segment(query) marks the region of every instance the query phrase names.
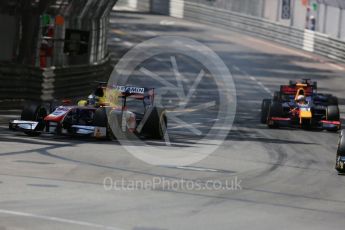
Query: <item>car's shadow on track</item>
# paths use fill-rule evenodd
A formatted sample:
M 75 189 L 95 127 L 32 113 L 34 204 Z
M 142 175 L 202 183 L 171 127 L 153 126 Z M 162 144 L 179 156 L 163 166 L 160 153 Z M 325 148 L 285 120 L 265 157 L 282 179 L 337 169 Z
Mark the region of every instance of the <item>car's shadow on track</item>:
M 239 130 L 235 130 L 237 131 L 231 131 L 227 137 L 226 140 L 237 141 L 246 141 L 255 142 L 279 144 L 292 144 L 311 145 L 317 145 L 317 143 L 308 142 L 302 141 L 289 140 L 285 139 L 273 138 L 266 137 L 257 132 L 253 130 L 249 131 Z
M 103 138 L 99 139 L 91 137 L 85 136 L 76 136 L 64 135 L 58 136 L 51 134 L 43 134 L 36 137 L 32 137 L 20 132 L 14 132 L 0 126 L 0 142 L 24 143 L 26 144 L 55 145 L 59 145 L 70 146 L 83 144 L 100 145 L 129 146 L 143 146 L 148 145 L 154 147 L 168 147 L 166 140 L 158 140 L 146 137 L 143 136 L 125 139 L 109 139 Z M 175 134 L 170 136 L 169 145 L 171 147 L 190 147 L 194 146 L 197 140 L 194 136 L 186 135 L 177 135 Z

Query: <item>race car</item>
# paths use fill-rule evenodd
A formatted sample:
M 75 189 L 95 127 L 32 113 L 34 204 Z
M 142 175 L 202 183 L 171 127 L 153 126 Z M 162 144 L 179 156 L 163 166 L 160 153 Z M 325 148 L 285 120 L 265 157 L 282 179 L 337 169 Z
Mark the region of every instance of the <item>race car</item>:
M 339 138 L 337 152 L 336 158 L 336 162 L 335 169 L 340 173 L 345 173 L 345 130 L 342 130 L 340 133 Z
M 71 105 L 64 101 L 64 104 L 51 109 L 49 114 L 49 106 L 39 103 L 31 103 L 24 107 L 20 120 L 14 120 L 9 122 L 9 130 L 22 131 L 28 135 L 33 136 L 37 136 L 43 133 L 47 133 L 59 135 L 70 135 L 91 136 L 99 138 L 110 138 L 108 139 L 127 137 L 130 135 L 135 135 L 141 137 L 150 137 L 156 139 L 162 139 L 166 130 L 167 122 L 166 114 L 164 109 L 154 106 L 154 89 L 140 87 L 126 86 L 122 86 L 106 87 L 102 86 L 97 88 L 95 92 L 89 96 L 88 100 L 80 100 L 77 105 Z M 133 107 L 129 110 L 129 106 Z
M 338 105 L 338 99 L 334 96 L 330 94 L 322 94 L 317 92 L 317 82 L 314 82 L 309 79 L 304 79 L 300 81 L 290 81 L 288 85 L 280 85 L 280 91 L 274 93 L 273 99 L 263 99 L 261 107 L 261 123 L 267 124 L 269 128 L 277 128 L 283 126 L 298 127 L 308 129 L 313 128 L 322 129 L 330 131 L 338 131 L 341 127 L 340 117 Z

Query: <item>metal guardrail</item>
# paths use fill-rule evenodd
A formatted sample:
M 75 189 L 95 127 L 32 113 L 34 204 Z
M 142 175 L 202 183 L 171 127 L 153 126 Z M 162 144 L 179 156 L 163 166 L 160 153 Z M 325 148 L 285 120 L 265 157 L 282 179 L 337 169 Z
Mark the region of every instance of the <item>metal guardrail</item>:
M 112 68 L 108 60 L 107 62 L 98 65 L 88 66 L 81 66 L 65 68 L 59 68 L 54 70 L 54 83 L 52 84 L 52 88 L 48 89 L 48 93 L 43 96 L 49 99 L 50 98 L 68 98 L 88 95 L 94 88 L 94 81 L 107 81 L 111 73 Z M 50 94 L 49 90 L 53 90 Z
M 216 8 L 189 2 L 185 2 L 184 13 L 184 18 L 190 20 L 208 24 L 210 24 L 262 38 L 286 45 L 305 50 L 340 61 L 345 62 L 345 42 L 334 38 L 332 38 L 327 35 L 311 31 L 299 29 L 283 25 L 263 19 Z M 170 0 L 174 2 L 178 0 Z M 312 34 L 309 36 L 305 35 Z
M 42 70 L 33 67 L 23 66 L 19 66 L 14 64 L 4 63 L 0 63 L 0 77 L 1 81 L 0 100 L 10 100 L 14 101 L 22 99 L 26 97 L 33 100 L 40 97 L 41 91 L 40 93 L 40 88 L 43 81 L 42 77 Z
M 108 78 L 112 70 L 109 59 L 108 57 L 105 61 L 97 65 L 85 65 L 43 69 L 32 67 L 19 66 L 6 64 L 0 64 L 0 77 L 1 81 L 0 100 L 0 108 L 20 108 L 25 101 L 50 101 L 54 99 L 70 98 L 88 95 L 95 86 L 91 84 L 95 81 L 106 81 Z
M 302 47 L 303 43 L 303 31 L 293 28 L 284 26 L 268 21 L 254 17 L 249 16 L 216 8 L 206 6 L 193 3 L 185 2 L 184 14 L 184 18 L 194 21 L 210 24 L 232 30 L 267 39 L 277 41 L 284 44 L 291 45 L 298 48 Z

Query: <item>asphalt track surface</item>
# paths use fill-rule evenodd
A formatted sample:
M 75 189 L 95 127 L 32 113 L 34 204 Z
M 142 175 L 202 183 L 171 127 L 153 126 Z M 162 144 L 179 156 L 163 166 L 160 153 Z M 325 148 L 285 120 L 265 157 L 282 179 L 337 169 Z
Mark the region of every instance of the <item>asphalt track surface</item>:
M 9 132 L 6 128 L 6 122 L 16 111 L 10 111 L 1 115 L 0 150 L 0 230 L 15 229 L 122 229 L 145 230 L 190 229 L 341 229 L 345 223 L 345 197 L 345 177 L 337 175 L 334 169 L 336 147 L 338 133 L 284 129 L 269 129 L 259 121 L 261 99 L 269 97 L 276 88 L 290 79 L 311 78 L 318 81 L 320 91 L 332 92 L 339 97 L 340 104 L 344 105 L 344 70 L 342 66 L 316 56 L 229 31 L 163 16 L 123 12 L 112 13 L 109 45 L 115 58 L 139 42 L 161 35 L 181 36 L 195 39 L 215 51 L 231 71 L 236 86 L 237 110 L 234 125 L 223 143 L 213 154 L 189 167 L 152 166 L 134 157 L 120 143 L 88 139 L 44 136 L 35 138 Z M 126 184 L 118 191 L 104 189 L 103 182 L 106 177 L 121 181 L 151 181 L 155 178 L 164 178 L 171 181 L 182 179 L 203 185 L 208 181 L 221 181 L 223 189 L 196 189 L 155 187 L 151 189 L 138 188 L 131 191 L 126 190 Z M 188 146 L 195 136 L 191 131 L 172 122 L 168 127 L 172 144 Z M 212 108 L 207 108 L 201 117 L 187 110 L 185 120 L 201 130 L 206 130 L 214 119 Z M 163 56 L 158 63 L 146 63 L 149 70 L 160 74 L 173 83 L 169 58 Z M 181 72 L 186 72 L 187 84 L 191 84 L 187 73 L 193 73 L 198 66 L 187 60 L 183 61 L 177 58 Z M 200 87 L 200 95 L 207 94 L 217 102 L 216 95 L 212 94 L 213 81 L 205 78 Z M 227 181 L 235 181 L 240 180 L 240 188 L 231 190 L 223 188 Z M 174 96 L 168 97 L 168 103 L 174 104 Z M 196 104 L 200 102 L 195 99 L 190 102 Z

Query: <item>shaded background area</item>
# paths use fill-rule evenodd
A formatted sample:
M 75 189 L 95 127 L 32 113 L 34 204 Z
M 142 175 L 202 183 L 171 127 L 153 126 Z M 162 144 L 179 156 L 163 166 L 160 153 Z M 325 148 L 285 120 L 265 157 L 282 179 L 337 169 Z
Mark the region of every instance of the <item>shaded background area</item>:
M 111 72 L 111 67 L 122 54 L 122 50 L 114 50 L 110 47 L 113 58 L 109 56 L 108 44 L 117 42 L 117 37 L 112 37 L 110 42 L 106 39 L 108 32 L 118 28 L 109 27 L 109 18 L 111 10 L 115 4 L 129 7 L 144 12 L 167 15 L 178 18 L 183 18 L 205 24 L 209 24 L 222 28 L 236 31 L 315 53 L 332 58 L 338 61 L 345 61 L 345 30 L 344 1 L 330 0 L 199 0 L 121 0 L 118 4 L 116 0 L 32 0 L 28 1 L 20 0 L 8 0 L 0 2 L 0 79 L 2 83 L 0 87 L 0 108 L 20 108 L 26 100 L 49 101 L 66 97 L 86 96 L 93 87 L 90 83 L 96 80 L 106 80 Z M 284 6 L 288 6 L 290 14 L 286 15 Z M 314 26 L 310 26 L 314 17 Z
M 109 54 L 107 48 L 107 33 L 110 12 L 117 0 L 49 0 L 45 1 L 41 0 L 9 0 L 0 2 L 0 44 L 1 48 L 0 57 L 0 79 L 2 83 L 0 90 L 0 107 L 7 108 L 14 108 L 21 107 L 25 100 L 49 101 L 58 98 L 85 95 L 91 88 L 90 81 L 107 78 L 111 70 Z
M 345 177 L 336 175 L 334 167 L 338 134 L 325 132 L 310 132 L 302 130 L 280 129 L 269 129 L 259 121 L 261 99 L 271 96 L 263 86 L 272 92 L 289 79 L 297 79 L 308 76 L 319 81 L 320 92 L 331 92 L 340 97 L 343 106 L 344 71 L 339 71 L 326 62 L 321 62 L 307 53 L 273 44 L 263 40 L 215 27 L 160 15 L 114 12 L 111 17 L 111 27 L 108 36 L 112 52 L 118 52 L 118 47 L 122 46 L 124 51 L 143 41 L 159 35 L 171 35 L 193 38 L 214 50 L 224 61 L 232 73 L 237 89 L 238 110 L 233 128 L 220 148 L 205 160 L 191 166 L 181 168 L 149 165 L 139 161 L 116 142 L 43 136 L 34 139 L 21 134 L 10 133 L 5 126 L 0 127 L 0 153 L 1 209 L 80 221 L 131 230 L 148 229 L 230 229 L 251 229 L 254 223 L 256 229 L 274 229 L 278 226 L 287 226 L 291 229 L 341 229 L 344 224 L 344 201 Z M 122 179 L 149 181 L 154 177 L 166 178 L 170 181 L 182 179 L 204 183 L 209 180 L 225 182 L 236 176 L 242 180 L 242 191 L 210 190 L 167 190 L 160 187 L 154 190 L 120 191 L 105 191 L 102 185 L 104 178 L 109 176 L 118 182 Z M 49 229 L 53 227 L 61 229 L 95 229 L 70 224 L 0 213 L 0 226 L 25 229 Z M 171 76 L 171 64 L 166 67 L 158 60 L 156 64 L 148 66 L 151 71 Z M 181 134 L 176 141 L 187 146 L 191 137 Z M 192 70 L 188 62 L 179 63 L 182 74 Z

